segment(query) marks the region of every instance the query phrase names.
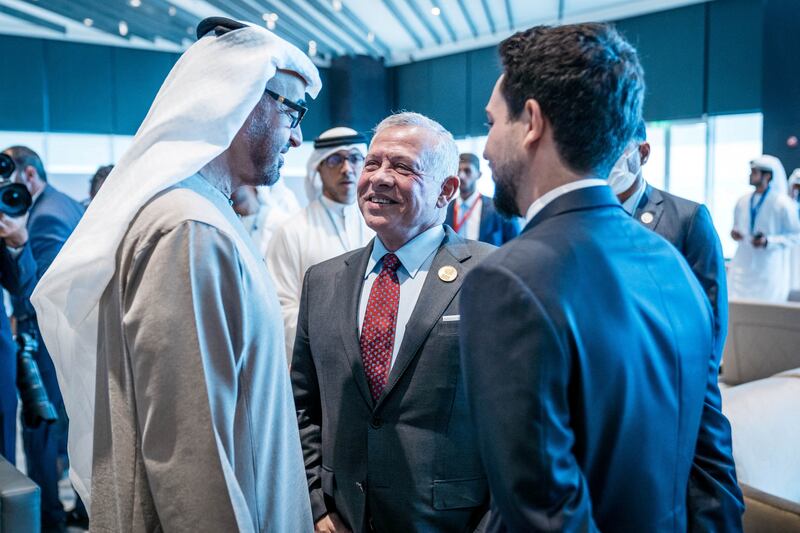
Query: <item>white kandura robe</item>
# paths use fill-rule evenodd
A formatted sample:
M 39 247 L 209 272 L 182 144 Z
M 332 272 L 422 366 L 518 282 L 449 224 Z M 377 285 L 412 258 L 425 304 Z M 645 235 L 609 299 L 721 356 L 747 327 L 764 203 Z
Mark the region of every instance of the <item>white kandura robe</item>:
M 201 177 L 193 176 L 155 197 L 137 214 L 119 248 L 115 273 L 100 301 L 92 483 L 92 529 L 98 531 L 133 532 L 168 531 L 248 531 L 300 532 L 313 530 L 308 493 L 290 382 L 285 363 L 282 323 L 275 292 L 265 267 L 224 195 Z
M 309 267 L 347 252 L 365 246 L 374 235 L 373 231 L 367 227 L 356 203 L 349 205 L 339 204 L 328 199 L 323 196 L 312 202 L 295 216 L 286 221 L 273 235 L 267 254 L 267 265 L 274 281 L 284 320 L 287 357 L 290 363 L 296 333 L 297 321 L 303 281 L 306 272 Z
M 800 242 L 800 223 L 796 205 L 788 196 L 777 191 L 770 191 L 756 216 L 754 233 L 762 232 L 766 236 L 768 243 L 767 248 L 754 248 L 750 242 L 752 237 L 750 227 L 750 198 L 755 193 L 749 193 L 737 201 L 734 213 L 734 229 L 743 235 L 744 239 L 739 241 L 737 250 L 729 265 L 728 280 L 729 298 L 734 299 L 751 299 L 778 302 L 786 302 L 789 293 L 791 276 L 790 263 L 791 249 Z

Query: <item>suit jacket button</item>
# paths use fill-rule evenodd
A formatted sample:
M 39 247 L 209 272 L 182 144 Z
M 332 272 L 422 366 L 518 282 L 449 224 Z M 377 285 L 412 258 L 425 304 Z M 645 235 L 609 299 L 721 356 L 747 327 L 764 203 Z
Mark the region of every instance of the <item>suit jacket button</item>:
M 375 429 L 379 429 L 383 424 L 383 422 L 381 418 L 376 416 L 371 419 L 370 423 L 371 427 Z

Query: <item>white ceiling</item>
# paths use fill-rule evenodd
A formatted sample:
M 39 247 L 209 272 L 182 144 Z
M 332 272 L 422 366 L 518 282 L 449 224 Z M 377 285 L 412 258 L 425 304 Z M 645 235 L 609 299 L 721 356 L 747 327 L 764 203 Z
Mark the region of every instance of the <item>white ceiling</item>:
M 226 16 L 262 24 L 273 14 L 275 32 L 305 50 L 309 51 L 309 41 L 315 41 L 317 59 L 322 63 L 340 55 L 361 54 L 382 57 L 391 65 L 492 45 L 514 32 L 538 24 L 553 24 L 595 20 L 614 20 L 702 2 L 707 0 L 0 0 L 0 33 L 174 51 L 184 50 L 194 39 L 194 29 L 199 21 L 208 16 Z M 122 21 L 128 30 L 126 35 L 120 35 Z

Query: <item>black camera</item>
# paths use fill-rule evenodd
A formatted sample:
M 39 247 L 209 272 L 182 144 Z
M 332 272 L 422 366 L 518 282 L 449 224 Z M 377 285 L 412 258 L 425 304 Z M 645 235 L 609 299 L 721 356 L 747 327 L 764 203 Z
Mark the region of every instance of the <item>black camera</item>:
M 18 217 L 24 215 L 30 207 L 32 203 L 32 198 L 29 192 L 25 186 L 21 184 L 11 182 L 10 178 L 15 169 L 15 165 L 11 157 L 4 153 L 0 153 L 0 212 L 12 217 Z
M 38 366 L 34 356 L 38 350 L 38 342 L 34 336 L 28 333 L 20 333 L 15 337 L 18 345 L 17 360 L 17 374 L 16 383 L 22 405 L 22 416 L 25 426 L 29 428 L 36 428 L 43 422 L 50 424 L 57 421 L 58 417 L 55 407 L 49 399 L 47 392 L 44 386 Z

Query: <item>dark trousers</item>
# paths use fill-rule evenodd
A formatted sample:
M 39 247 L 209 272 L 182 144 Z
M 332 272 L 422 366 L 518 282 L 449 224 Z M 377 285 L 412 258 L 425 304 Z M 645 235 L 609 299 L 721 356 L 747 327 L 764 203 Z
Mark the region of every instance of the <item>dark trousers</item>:
M 15 464 L 16 440 L 16 410 L 12 411 L 0 411 L 0 456 L 4 457 L 10 464 Z
M 66 515 L 59 497 L 58 483 L 63 472 L 59 466 L 59 457 L 66 448 L 67 423 L 63 401 L 58 385 L 54 366 L 46 349 L 40 348 L 36 358 L 43 384 L 51 401 L 59 414 L 59 420 L 52 424 L 41 424 L 36 428 L 28 428 L 23 425 L 22 435 L 27 467 L 27 475 L 41 488 L 41 497 L 42 527 L 44 531 L 58 530 L 64 527 Z

